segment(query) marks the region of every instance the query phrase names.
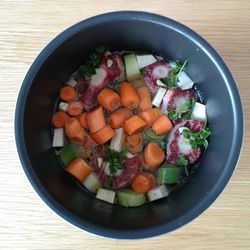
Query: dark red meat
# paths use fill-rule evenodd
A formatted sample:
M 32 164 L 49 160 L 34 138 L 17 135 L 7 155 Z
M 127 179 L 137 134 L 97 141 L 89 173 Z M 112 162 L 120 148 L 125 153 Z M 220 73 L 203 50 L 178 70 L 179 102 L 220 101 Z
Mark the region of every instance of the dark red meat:
M 89 110 L 96 105 L 96 98 L 97 94 L 111 82 L 124 80 L 125 72 L 124 65 L 123 61 L 121 57 L 118 53 L 106 53 L 103 59 L 101 64 L 97 70 L 96 68 L 96 74 L 92 76 L 89 82 L 82 77 L 80 77 L 76 86 L 76 89 L 80 100 L 83 102 L 85 110 Z
M 150 90 L 150 92 L 154 94 L 158 91 L 159 87 L 156 82 L 157 82 L 158 79 L 169 77 L 168 76 L 171 69 L 170 65 L 163 61 L 159 61 L 150 65 L 145 68 L 146 72 L 145 76 L 144 74 L 144 79 L 147 85 Z
M 141 164 L 140 160 L 138 156 L 135 156 L 132 158 L 124 160 L 124 170 L 119 176 L 115 176 L 113 179 L 112 186 L 113 189 L 117 189 L 125 187 L 129 185 L 137 175 L 141 173 Z
M 168 162 L 172 164 L 176 164 L 177 161 L 181 155 L 184 155 L 188 160 L 191 164 L 195 162 L 199 158 L 201 153 L 201 149 L 199 147 L 195 150 L 192 149 L 188 139 L 184 138 L 180 130 L 180 128 L 184 127 L 189 129 L 193 132 L 197 132 L 204 128 L 205 123 L 203 121 L 195 120 L 189 120 L 176 125 L 174 128 L 171 132 L 168 139 L 167 149 L 166 156 Z

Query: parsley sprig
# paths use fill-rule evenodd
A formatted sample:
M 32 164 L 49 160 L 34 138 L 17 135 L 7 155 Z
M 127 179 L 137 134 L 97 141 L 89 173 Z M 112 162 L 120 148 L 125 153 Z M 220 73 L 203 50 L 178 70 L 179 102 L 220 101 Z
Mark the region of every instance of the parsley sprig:
M 123 169 L 122 160 L 127 158 L 127 153 L 128 153 L 126 148 L 122 148 L 122 149 L 120 152 L 113 150 L 108 147 L 106 147 L 105 150 L 105 160 L 109 162 L 110 166 L 109 164 L 110 176 L 113 178 L 119 169 Z
M 176 86 L 178 74 L 182 71 L 183 71 L 187 63 L 187 60 L 182 64 L 177 60 L 170 64 L 171 66 L 171 70 L 168 77 L 164 78 L 161 78 L 160 81 L 164 83 L 169 89 L 174 87 Z
M 98 68 L 101 63 L 102 57 L 105 51 L 105 48 L 103 47 L 97 47 L 89 57 L 89 60 L 84 64 L 80 66 L 80 70 L 83 74 L 86 80 L 90 80 L 91 76 L 95 74 L 96 73 L 95 69 Z
M 185 156 L 184 155 L 180 155 L 180 156 L 176 162 L 176 165 L 182 167 L 184 167 L 185 173 L 188 177 L 189 174 L 188 169 L 188 163 L 189 163 Z
M 193 98 L 191 99 L 186 101 L 183 106 L 179 108 L 174 111 L 169 111 L 168 114 L 168 118 L 172 120 L 176 120 L 181 118 L 185 120 L 188 120 L 190 117 L 192 111 L 195 104 L 195 99 Z
M 207 138 L 210 136 L 211 132 L 210 128 L 207 127 L 198 132 L 193 132 L 187 129 L 184 129 L 183 132 L 183 136 L 188 139 L 190 140 L 190 144 L 192 149 L 194 150 L 198 148 L 200 146 L 204 146 L 205 150 L 208 146 L 208 142 Z

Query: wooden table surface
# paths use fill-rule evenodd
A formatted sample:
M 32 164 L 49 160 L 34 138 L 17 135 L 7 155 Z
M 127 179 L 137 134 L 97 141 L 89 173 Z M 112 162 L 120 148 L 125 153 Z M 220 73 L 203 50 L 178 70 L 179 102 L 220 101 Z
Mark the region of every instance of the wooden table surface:
M 37 1 L 1 0 L 0 7 L 0 167 L 0 249 L 47 249 L 172 249 L 250 249 L 250 139 L 250 33 L 250 1 L 246 0 L 236 1 L 166 1 L 162 0 L 154 1 L 133 1 L 129 0 L 121 1 L 98 1 L 94 0 L 90 1 Z M 157 13 L 170 17 L 183 23 L 199 33 L 213 45 L 222 56 L 234 75 L 241 95 L 245 117 L 245 137 L 241 155 L 236 171 L 229 184 L 223 193 L 209 209 L 192 222 L 178 230 L 167 235 L 145 240 L 128 241 L 112 240 L 96 236 L 76 228 L 61 218 L 48 208 L 35 192 L 29 183 L 22 169 L 15 147 L 13 128 L 13 119 L 16 100 L 22 81 L 28 69 L 35 58 L 44 46 L 61 31 L 81 20 L 94 15 L 115 10 L 143 10 Z

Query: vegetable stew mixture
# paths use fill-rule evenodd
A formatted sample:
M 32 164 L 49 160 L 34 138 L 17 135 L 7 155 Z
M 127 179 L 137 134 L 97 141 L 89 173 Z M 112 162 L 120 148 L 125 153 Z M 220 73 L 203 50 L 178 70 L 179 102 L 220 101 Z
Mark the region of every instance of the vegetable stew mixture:
M 134 207 L 168 196 L 171 190 L 184 178 L 189 175 L 193 165 L 200 157 L 203 149 L 207 149 L 210 130 L 207 126 L 206 106 L 198 101 L 198 95 L 194 88 L 194 83 L 185 72 L 186 62 L 182 64 L 177 61 L 166 61 L 161 57 L 150 54 L 139 54 L 124 52 L 114 52 L 106 51 L 102 48 L 97 48 L 89 57 L 88 61 L 75 72 L 64 86 L 60 90 L 60 101 L 57 112 L 53 116 L 53 144 L 60 159 L 65 166 L 65 170 L 76 180 L 99 199 L 112 203 L 117 203 L 126 207 Z

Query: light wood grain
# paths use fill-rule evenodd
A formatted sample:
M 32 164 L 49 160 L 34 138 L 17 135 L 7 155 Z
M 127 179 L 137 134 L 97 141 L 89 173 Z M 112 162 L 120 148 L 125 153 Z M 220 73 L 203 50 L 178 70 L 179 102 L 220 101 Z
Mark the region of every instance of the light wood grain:
M 250 144 L 250 84 L 250 1 L 166 1 L 162 0 L 154 1 L 95 1 L 20 1 L 16 0 L 10 1 L 2 0 L 0 4 L 0 164 L 0 249 L 124 249 L 250 249 L 250 243 Z M 169 234 L 146 240 L 128 241 L 112 240 L 99 237 L 80 230 L 66 222 L 49 209 L 41 200 L 32 188 L 23 172 L 15 147 L 13 129 L 13 120 L 16 98 L 23 79 L 30 65 L 41 49 L 54 37 L 66 28 L 81 20 L 94 15 L 115 10 L 143 10 L 158 13 L 175 19 L 187 25 L 199 33 L 213 45 L 222 56 L 233 73 L 238 85 L 244 107 L 245 119 L 245 138 L 240 160 L 236 171 L 225 191 L 210 208 L 195 220 L 182 228 Z

